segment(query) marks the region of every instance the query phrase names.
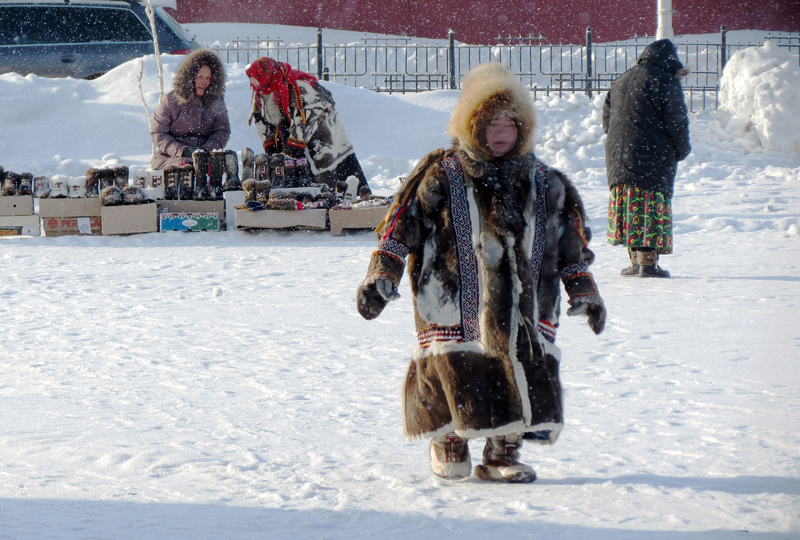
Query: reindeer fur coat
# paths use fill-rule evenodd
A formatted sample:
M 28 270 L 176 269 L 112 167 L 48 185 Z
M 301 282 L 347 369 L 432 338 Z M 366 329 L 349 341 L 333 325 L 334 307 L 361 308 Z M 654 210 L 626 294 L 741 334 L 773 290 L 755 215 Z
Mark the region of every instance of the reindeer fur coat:
M 470 72 L 448 129 L 455 140 L 451 149 L 434 151 L 419 163 L 395 198 L 379 231 L 379 246 L 373 253 L 367 276 L 357 291 L 358 310 L 367 320 L 377 317 L 388 302 L 377 292 L 376 280 L 389 279 L 396 287 L 406 265 L 413 297 L 418 340 L 403 389 L 404 427 L 407 439 L 430 438 L 453 432 L 467 439 L 528 432 L 541 443 L 554 444 L 563 425 L 562 393 L 559 377 L 560 350 L 554 344 L 559 317 L 560 281 L 571 298 L 598 294 L 588 267 L 594 255 L 587 247 L 590 235 L 579 193 L 565 175 L 542 164 L 532 154 L 533 107 L 527 92 L 504 67 L 492 64 Z M 516 148 L 497 159 L 488 150 L 484 133 L 490 121 L 507 113 L 517 122 L 518 134 Z

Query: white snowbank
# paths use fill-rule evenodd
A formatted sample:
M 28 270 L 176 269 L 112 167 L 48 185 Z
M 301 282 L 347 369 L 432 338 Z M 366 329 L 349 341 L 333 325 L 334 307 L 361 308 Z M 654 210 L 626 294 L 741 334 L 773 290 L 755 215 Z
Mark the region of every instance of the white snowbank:
M 746 136 L 748 131 L 755 133 L 763 148 L 776 151 L 800 153 L 800 70 L 797 57 L 786 48 L 779 47 L 773 42 L 768 41 L 761 47 L 752 47 L 736 52 L 725 66 L 725 71 L 721 81 L 720 98 L 720 115 L 728 133 Z

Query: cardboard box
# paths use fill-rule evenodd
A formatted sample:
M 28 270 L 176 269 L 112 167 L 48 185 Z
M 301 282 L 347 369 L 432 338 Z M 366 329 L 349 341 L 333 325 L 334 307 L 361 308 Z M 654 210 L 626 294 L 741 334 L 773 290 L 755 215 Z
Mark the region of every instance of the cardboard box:
M 84 227 L 84 231 L 88 229 L 91 235 L 100 235 L 102 231 L 102 225 L 100 216 L 94 216 L 90 217 L 48 217 L 42 218 L 42 223 L 44 236 L 51 237 L 82 234 L 80 225 L 88 223 L 88 227 Z
M 158 232 L 158 206 L 155 202 L 149 204 L 112 206 L 105 206 L 101 207 L 102 235 L 119 235 L 143 233 Z
M 78 217 L 96 217 L 101 215 L 101 199 L 96 197 L 94 198 L 60 198 L 56 199 L 44 198 L 39 199 L 39 216 L 43 218 L 55 217 L 55 218 Z
M 172 231 L 219 231 L 221 226 L 220 216 L 216 213 L 175 213 L 161 212 L 159 215 L 159 229 L 161 232 Z
M 30 195 L 18 195 L 16 196 L 0 196 L 0 216 L 28 216 L 33 215 L 33 197 Z
M 159 200 L 160 213 L 185 214 L 217 214 L 219 223 L 218 227 L 213 229 L 165 229 L 169 230 L 226 230 L 225 216 L 226 214 L 226 204 L 225 200 L 213 201 L 199 201 L 189 200 L 185 201 L 177 200 Z
M 35 215 L 27 216 L 0 216 L 0 237 L 19 236 L 40 236 L 39 223 L 39 216 Z
M 370 229 L 374 230 L 383 219 L 390 206 L 379 206 L 381 207 L 342 209 L 331 209 L 329 212 L 331 235 L 340 235 L 344 229 Z
M 255 229 L 278 229 L 285 228 L 316 229 L 325 230 L 327 225 L 327 209 L 287 210 L 265 210 L 253 212 L 248 210 L 237 210 L 235 212 L 236 228 L 240 230 Z

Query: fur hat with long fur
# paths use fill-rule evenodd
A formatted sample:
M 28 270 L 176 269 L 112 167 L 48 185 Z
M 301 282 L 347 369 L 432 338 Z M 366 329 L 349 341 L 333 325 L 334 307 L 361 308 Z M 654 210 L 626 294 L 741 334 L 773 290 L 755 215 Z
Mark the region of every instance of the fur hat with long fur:
M 224 97 L 226 77 L 224 64 L 216 54 L 211 49 L 199 49 L 188 55 L 178 68 L 173 83 L 173 94 L 180 105 L 189 101 L 194 95 L 194 79 L 199 69 L 204 65 L 208 65 L 212 72 L 212 80 L 210 85 L 203 95 L 198 97 L 206 108 L 210 107 L 215 101 Z
M 453 112 L 448 128 L 448 134 L 457 140 L 461 148 L 477 161 L 492 161 L 496 159 L 487 144 L 485 135 L 486 129 L 492 120 L 503 115 L 508 115 L 516 122 L 518 133 L 516 146 L 503 158 L 511 158 L 521 156 L 533 151 L 533 130 L 535 126 L 535 112 L 529 92 L 508 68 L 498 63 L 489 63 L 477 67 L 469 72 L 463 80 L 460 98 Z

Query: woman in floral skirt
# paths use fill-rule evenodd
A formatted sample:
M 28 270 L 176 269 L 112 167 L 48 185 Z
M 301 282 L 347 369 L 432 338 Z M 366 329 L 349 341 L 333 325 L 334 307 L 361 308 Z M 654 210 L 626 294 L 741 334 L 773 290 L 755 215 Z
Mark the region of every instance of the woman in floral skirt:
M 606 98 L 603 111 L 603 128 L 606 133 L 606 164 L 610 195 L 608 217 L 608 243 L 628 247 L 630 266 L 622 270 L 621 275 L 628 277 L 670 277 L 670 273 L 658 266 L 658 256 L 672 253 L 672 214 L 671 201 L 678 162 L 686 158 L 690 152 L 688 115 L 680 80 L 689 73 L 678 59 L 677 50 L 671 41 L 663 39 L 647 46 L 634 66 L 614 82 Z

